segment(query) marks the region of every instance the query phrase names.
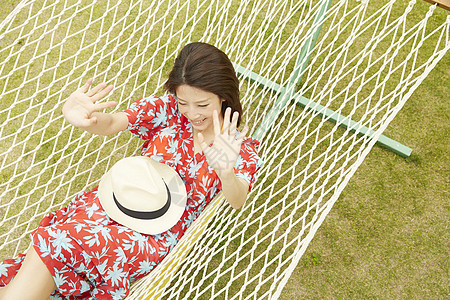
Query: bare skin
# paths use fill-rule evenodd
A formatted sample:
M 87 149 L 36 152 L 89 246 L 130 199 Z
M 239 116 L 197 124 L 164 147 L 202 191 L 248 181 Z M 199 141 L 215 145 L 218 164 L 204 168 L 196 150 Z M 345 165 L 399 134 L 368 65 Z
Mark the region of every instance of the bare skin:
M 231 108 L 227 108 L 222 118 L 221 107 L 222 100 L 215 94 L 187 85 L 181 85 L 176 89 L 179 111 L 190 121 L 193 126 L 195 153 L 203 151 L 209 164 L 215 171 L 221 180 L 223 193 L 226 199 L 233 208 L 238 209 L 242 207 L 247 197 L 249 186 L 245 180 L 236 176 L 233 168 L 238 158 L 240 150 L 244 137 L 248 131 L 248 127 L 244 128 L 239 137 L 235 137 L 237 126 L 237 122 L 239 114 L 236 111 L 231 117 Z
M 221 117 L 221 100 L 217 95 L 186 85 L 181 85 L 177 90 L 177 96 L 182 99 L 179 104 L 180 112 L 188 118 L 193 125 L 194 135 L 195 153 L 203 151 L 208 162 L 218 174 L 222 184 L 222 190 L 226 199 L 234 209 L 239 209 L 244 204 L 249 187 L 248 183 L 234 174 L 233 167 L 239 155 L 239 150 L 243 141 L 244 135 L 249 131 L 246 127 L 239 137 L 235 137 L 237 125 L 238 114 L 231 115 L 231 109 L 227 109 L 225 113 L 225 119 Z M 101 110 L 115 106 L 117 102 L 96 103 L 111 92 L 113 87 L 102 83 L 91 89 L 91 85 L 94 80 L 91 78 L 80 88 L 70 95 L 63 107 L 63 115 L 67 122 L 79 128 L 91 133 L 104 136 L 114 134 L 126 129 L 128 125 L 128 119 L 125 113 L 121 112 L 111 114 L 100 112 Z M 56 287 L 53 277 L 33 247 L 31 246 L 17 275 L 6 287 L 0 289 L 0 300 L 38 300 L 43 299 L 47 300 Z M 217 159 L 219 153 L 221 159 Z
M 39 300 L 45 300 L 49 299 L 50 294 L 57 288 L 51 274 L 32 246 L 27 253 L 24 261 L 19 271 L 12 281 L 5 287 L 0 290 L 0 300 Z

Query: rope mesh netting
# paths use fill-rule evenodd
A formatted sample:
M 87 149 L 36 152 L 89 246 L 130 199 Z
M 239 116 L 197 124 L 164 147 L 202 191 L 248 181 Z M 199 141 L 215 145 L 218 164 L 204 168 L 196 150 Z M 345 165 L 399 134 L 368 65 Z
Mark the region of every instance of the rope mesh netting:
M 449 19 L 435 13 L 436 7 L 423 2 L 383 1 L 363 1 L 255 0 L 229 1 L 139 0 L 77 1 L 73 0 L 29 1 L 23 0 L 0 24 L 0 252 L 3 259 L 27 250 L 30 234 L 45 214 L 66 204 L 79 192 L 94 187 L 106 170 L 121 158 L 138 154 L 141 142 L 127 133 L 104 138 L 85 133 L 69 125 L 62 117 L 61 106 L 67 97 L 90 77 L 113 84 L 116 88 L 109 98 L 119 102 L 115 110 L 122 110 L 135 100 L 151 94 L 161 94 L 163 84 L 179 50 L 190 41 L 208 42 L 223 50 L 237 66 L 246 67 L 239 72 L 244 119 L 261 143 L 260 152 L 264 165 L 244 207 L 236 212 L 219 195 L 193 224 L 174 250 L 150 275 L 134 284 L 129 298 L 194 299 L 277 298 L 312 238 L 344 188 L 377 140 L 417 87 L 449 49 Z M 313 37 L 321 31 L 315 45 Z

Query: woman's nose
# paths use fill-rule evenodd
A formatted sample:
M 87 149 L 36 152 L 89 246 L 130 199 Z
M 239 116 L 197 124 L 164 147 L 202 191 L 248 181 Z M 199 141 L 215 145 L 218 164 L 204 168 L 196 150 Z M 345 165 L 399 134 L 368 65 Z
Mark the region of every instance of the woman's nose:
M 193 119 L 193 120 L 197 118 L 199 116 L 198 112 L 194 109 L 192 108 L 188 108 L 185 113 L 185 114 L 189 119 Z

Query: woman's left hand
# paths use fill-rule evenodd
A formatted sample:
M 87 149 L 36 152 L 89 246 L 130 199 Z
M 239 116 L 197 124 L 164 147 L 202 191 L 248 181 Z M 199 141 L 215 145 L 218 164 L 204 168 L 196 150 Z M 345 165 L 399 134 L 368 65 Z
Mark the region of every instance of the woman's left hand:
M 219 177 L 232 173 L 234 174 L 233 168 L 239 156 L 241 145 L 248 130 L 247 125 L 238 136 L 237 125 L 239 114 L 238 112 L 234 112 L 232 119 L 230 124 L 231 108 L 227 108 L 225 112 L 222 128 L 220 128 L 220 123 L 217 111 L 213 111 L 214 141 L 210 147 L 205 142 L 204 137 L 200 132 L 198 135 L 199 141 L 203 152 L 205 155 L 209 165 L 215 170 Z

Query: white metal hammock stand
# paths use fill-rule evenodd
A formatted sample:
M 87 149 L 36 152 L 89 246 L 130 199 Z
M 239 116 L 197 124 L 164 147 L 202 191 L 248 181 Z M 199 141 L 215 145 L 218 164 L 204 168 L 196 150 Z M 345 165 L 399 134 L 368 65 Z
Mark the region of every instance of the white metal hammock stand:
M 378 1 L 245 0 L 241 1 L 127 0 L 90 1 L 72 0 L 22 0 L 0 24 L 0 251 L 2 259 L 25 251 L 29 243 L 28 235 L 48 212 L 60 208 L 79 192 L 94 187 L 106 169 L 119 159 L 139 153 L 139 141 L 127 133 L 107 138 L 96 137 L 73 128 L 61 117 L 61 106 L 69 94 L 91 76 L 115 85 L 112 97 L 119 102 L 117 110 L 126 108 L 135 99 L 159 92 L 177 53 L 189 41 L 209 42 L 224 50 L 233 61 L 240 77 L 245 120 L 253 130 L 253 136 L 261 140 L 260 155 L 265 163 L 243 209 L 234 212 L 220 195 L 213 200 L 173 250 L 156 269 L 133 285 L 128 299 L 276 299 L 318 229 L 349 180 L 376 142 L 403 156 L 410 155 L 411 149 L 381 135 L 417 87 L 450 48 L 448 15 L 438 26 L 429 26 L 437 6 L 412 1 L 406 5 L 394 0 Z

